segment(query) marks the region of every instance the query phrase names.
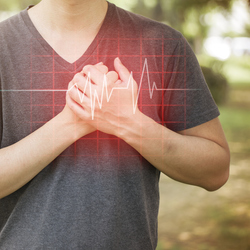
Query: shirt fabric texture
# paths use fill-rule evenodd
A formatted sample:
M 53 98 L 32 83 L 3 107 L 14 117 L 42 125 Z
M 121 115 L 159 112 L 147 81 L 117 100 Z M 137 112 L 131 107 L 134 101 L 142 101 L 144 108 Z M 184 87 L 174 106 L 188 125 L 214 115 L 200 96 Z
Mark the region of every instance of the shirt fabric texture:
M 60 57 L 40 35 L 29 18 L 27 9 L 1 23 L 0 28 L 0 140 L 1 149 L 11 145 L 25 137 L 43 125 L 61 111 L 65 104 L 65 94 L 69 82 L 77 72 L 80 72 L 84 65 L 102 62 L 113 70 L 113 62 L 117 55 L 132 74 L 139 86 L 140 91 L 138 101 L 139 109 L 145 114 L 164 126 L 174 131 L 179 131 L 197 126 L 218 116 L 219 112 L 209 91 L 196 58 L 189 45 L 180 33 L 168 26 L 121 9 L 109 3 L 108 11 L 102 26 L 96 37 L 82 57 L 72 64 Z M 68 148 L 25 186 L 0 200 L 0 250 L 49 249 L 105 249 L 110 250 L 155 249 L 157 245 L 157 219 L 159 204 L 159 182 L 160 172 L 124 141 L 114 136 L 97 131 L 82 138 Z M 160 153 L 165 149 L 158 148 Z

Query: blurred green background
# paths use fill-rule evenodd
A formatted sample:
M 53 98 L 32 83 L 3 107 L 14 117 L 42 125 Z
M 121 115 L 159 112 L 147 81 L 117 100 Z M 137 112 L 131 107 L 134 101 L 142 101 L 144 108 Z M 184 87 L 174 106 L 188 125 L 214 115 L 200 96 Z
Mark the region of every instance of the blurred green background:
M 160 185 L 161 189 L 161 199 L 159 215 L 159 239 L 158 250 L 168 249 L 173 250 L 214 250 L 250 250 L 250 244 L 250 106 L 250 0 L 115 0 L 110 0 L 117 5 L 131 11 L 165 23 L 182 32 L 193 48 L 197 56 L 209 86 L 221 112 L 220 119 L 227 137 L 231 152 L 231 172 L 229 182 L 218 191 L 211 193 L 199 188 L 178 183 L 165 176 L 161 177 Z M 3 20 L 32 4 L 37 4 L 37 0 L 0 0 L 0 20 Z

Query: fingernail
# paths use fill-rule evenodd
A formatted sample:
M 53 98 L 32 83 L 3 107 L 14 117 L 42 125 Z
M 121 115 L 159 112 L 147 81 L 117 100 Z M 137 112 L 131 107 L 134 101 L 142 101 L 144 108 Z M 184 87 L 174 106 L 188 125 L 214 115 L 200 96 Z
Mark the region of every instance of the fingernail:
M 104 62 L 100 62 L 95 65 L 102 65 L 103 63 Z
M 115 58 L 117 59 L 120 64 L 121 62 L 121 61 L 119 57 Z

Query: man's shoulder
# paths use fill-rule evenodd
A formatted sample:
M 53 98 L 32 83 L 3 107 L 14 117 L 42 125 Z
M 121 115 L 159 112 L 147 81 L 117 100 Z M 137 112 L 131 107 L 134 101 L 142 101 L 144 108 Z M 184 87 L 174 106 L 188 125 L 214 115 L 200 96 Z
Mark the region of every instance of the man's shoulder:
M 138 34 L 138 32 L 144 37 L 149 37 L 160 38 L 165 37 L 163 38 L 179 39 L 182 37 L 181 33 L 173 28 L 166 24 L 149 18 L 120 8 L 116 6 L 115 6 L 118 19 L 120 22 L 121 26 L 132 34 Z
M 15 14 L 0 22 L 0 29 L 1 31 L 11 28 L 9 27 L 13 27 L 13 25 L 17 25 L 20 24 L 21 12 L 17 13 L 15 13 Z
M 19 12 L 14 15 L 1 22 L 0 23 L 0 40 L 1 46 L 2 48 L 4 43 L 6 46 L 9 44 L 19 43 L 22 43 L 24 35 L 25 33 L 26 35 L 26 26 L 23 20 L 22 15 L 23 11 Z

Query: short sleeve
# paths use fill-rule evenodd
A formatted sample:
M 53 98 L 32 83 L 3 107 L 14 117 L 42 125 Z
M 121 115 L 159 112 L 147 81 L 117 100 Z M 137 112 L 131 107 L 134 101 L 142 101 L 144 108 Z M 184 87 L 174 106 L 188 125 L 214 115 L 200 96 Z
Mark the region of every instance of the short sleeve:
M 2 89 L 1 78 L 0 79 L 0 149 L 2 146 L 1 147 L 2 143 L 2 137 L 3 127 L 2 112 L 2 91 L 3 93 Z
M 214 101 L 206 82 L 197 59 L 189 44 L 182 35 L 178 40 L 175 48 L 171 56 L 165 56 L 165 65 L 166 71 L 164 80 L 166 87 L 165 87 L 163 111 L 164 117 L 164 124 L 170 129 L 174 131 L 179 131 L 191 128 L 199 125 L 215 118 L 219 115 L 219 111 Z

